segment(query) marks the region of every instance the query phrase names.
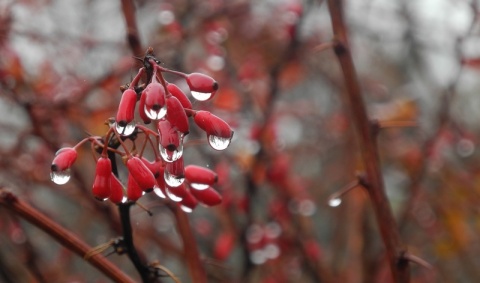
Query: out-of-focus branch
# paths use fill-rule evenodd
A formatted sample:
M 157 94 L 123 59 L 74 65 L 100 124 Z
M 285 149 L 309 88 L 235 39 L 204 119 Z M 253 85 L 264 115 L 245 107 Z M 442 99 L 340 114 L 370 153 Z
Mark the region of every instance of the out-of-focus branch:
M 200 255 L 197 247 L 196 240 L 192 232 L 188 219 L 187 215 L 176 205 L 169 206 L 175 215 L 177 226 L 178 231 L 182 238 L 183 243 L 184 255 L 184 259 L 186 260 L 189 270 L 192 282 L 201 283 L 206 283 L 207 281 L 205 270 L 200 259 Z
M 383 241 L 385 245 L 394 281 L 398 283 L 410 282 L 409 266 L 409 262 L 402 257 L 405 253 L 405 248 L 401 242 L 400 235 L 397 228 L 390 205 L 385 193 L 377 150 L 376 139 L 371 123 L 367 115 L 352 57 L 350 52 L 347 31 L 343 15 L 343 1 L 337 0 L 328 0 L 328 5 L 334 34 L 336 42 L 334 49 L 336 55 L 339 61 L 345 81 L 345 85 L 349 103 L 348 108 L 358 135 L 358 142 L 366 172 L 366 186 L 372 203 Z
M 26 220 L 35 226 L 39 228 L 57 240 L 61 244 L 70 250 L 82 257 L 89 252 L 92 248 L 82 241 L 75 235 L 68 231 L 34 208 L 27 203 L 17 198 L 17 196 L 1 187 L 0 190 L 0 204 Z M 128 276 L 101 255 L 98 254 L 90 257 L 89 262 L 108 277 L 116 282 L 136 282 Z
M 135 56 L 141 56 L 144 52 L 142 48 L 138 30 L 136 22 L 135 11 L 135 6 L 133 0 L 121 0 L 122 7 L 122 11 L 126 24 L 126 30 L 127 40 L 130 47 Z

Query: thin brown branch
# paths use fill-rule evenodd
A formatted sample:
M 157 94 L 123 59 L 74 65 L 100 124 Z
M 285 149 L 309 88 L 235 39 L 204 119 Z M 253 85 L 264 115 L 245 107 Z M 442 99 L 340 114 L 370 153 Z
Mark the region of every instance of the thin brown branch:
M 349 103 L 348 108 L 358 135 L 358 143 L 362 156 L 366 174 L 367 190 L 369 194 L 380 231 L 382 239 L 385 245 L 394 281 L 398 283 L 405 283 L 410 281 L 409 262 L 405 260 L 401 260 L 402 256 L 405 252 L 405 248 L 401 242 L 400 235 L 389 203 L 385 193 L 380 167 L 375 136 L 369 119 L 367 114 L 355 68 L 351 54 L 348 39 L 347 30 L 343 15 L 343 1 L 339 0 L 328 0 L 328 4 L 334 35 L 337 43 L 334 49 L 336 55 L 339 61 L 345 81 L 345 85 Z
M 39 228 L 57 240 L 61 244 L 83 258 L 92 248 L 82 241 L 74 234 L 70 232 L 53 221 L 48 217 L 18 198 L 17 196 L 1 187 L 0 190 L 0 204 L 26 220 L 35 226 Z M 91 264 L 115 282 L 136 282 L 101 255 L 97 254 L 90 257 L 88 261 Z
M 180 209 L 177 205 L 170 205 L 171 208 L 174 214 L 176 219 L 177 227 L 178 231 L 181 236 L 183 242 L 184 258 L 187 263 L 191 278 L 193 282 L 199 283 L 203 283 L 207 282 L 206 273 L 201 261 L 200 256 L 194 235 L 190 226 L 189 221 L 187 214 Z
M 138 30 L 136 22 L 135 9 L 135 5 L 133 0 L 121 0 L 122 8 L 122 12 L 125 20 L 126 26 L 127 40 L 130 47 L 135 56 L 142 57 L 144 52 L 142 48 Z

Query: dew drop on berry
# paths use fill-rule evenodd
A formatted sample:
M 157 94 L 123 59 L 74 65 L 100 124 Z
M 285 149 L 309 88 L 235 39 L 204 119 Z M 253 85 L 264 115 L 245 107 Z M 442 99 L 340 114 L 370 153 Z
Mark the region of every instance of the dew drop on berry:
M 175 202 L 179 202 L 183 200 L 184 199 L 176 195 L 171 192 L 170 192 L 169 188 L 166 188 L 166 193 L 169 199 L 170 199 Z
M 342 202 L 343 201 L 339 198 L 333 198 L 328 201 L 328 205 L 331 207 L 335 207 L 339 206 Z
M 193 210 L 193 209 L 188 207 L 184 205 L 180 205 L 180 207 L 183 211 L 187 213 L 191 213 Z
M 181 185 L 184 181 L 184 176 L 177 176 L 172 174 L 166 170 L 164 172 L 164 178 L 166 183 L 171 187 L 177 187 Z M 167 191 L 167 196 L 168 194 L 168 189 Z
M 161 198 L 166 198 L 165 194 L 163 192 L 159 187 L 155 186 L 153 190 L 155 194 Z
M 231 141 L 231 138 L 225 138 L 217 136 L 211 135 L 208 136 L 208 141 L 210 145 L 213 149 L 221 151 L 222 150 L 226 149 L 229 145 Z
M 195 183 L 191 183 L 190 186 L 192 189 L 199 190 L 204 190 L 208 188 L 210 186 L 207 184 Z
M 199 101 L 204 101 L 208 100 L 212 97 L 214 93 L 206 93 L 194 91 L 191 91 L 191 95 L 194 96 L 192 97 Z
M 122 126 L 117 123 L 115 125 L 117 132 L 121 134 L 123 136 L 128 136 L 132 134 L 134 132 L 135 128 L 135 122 L 133 121 L 123 126 Z
M 167 162 L 173 162 L 177 160 L 182 157 L 183 153 L 183 143 L 181 142 L 177 148 L 173 151 L 171 151 L 159 145 L 159 148 L 160 154 L 163 160 Z
M 158 109 L 152 107 L 152 108 L 145 106 L 144 110 L 147 117 L 152 120 L 159 120 L 165 117 L 167 110 L 166 106 L 164 106 Z
M 70 171 L 70 169 L 66 169 L 68 170 L 58 171 L 51 171 L 50 176 L 52 181 L 57 184 L 60 185 L 62 185 L 68 182 L 71 176 Z

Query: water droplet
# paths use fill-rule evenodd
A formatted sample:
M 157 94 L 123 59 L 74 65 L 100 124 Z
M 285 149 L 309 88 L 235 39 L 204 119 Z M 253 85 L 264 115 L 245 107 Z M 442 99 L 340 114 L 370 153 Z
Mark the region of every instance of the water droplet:
M 166 198 L 165 194 L 163 192 L 159 187 L 155 186 L 154 189 L 153 188 L 155 194 L 161 198 Z
M 123 200 L 120 202 L 125 203 L 129 200 L 128 199 L 125 195 L 122 199 Z
M 59 185 L 62 185 L 68 182 L 71 176 L 70 171 L 70 169 L 67 169 L 63 171 L 51 171 L 50 175 L 53 182 Z
M 179 202 L 183 200 L 183 198 L 176 195 L 171 192 L 170 192 L 169 188 L 166 188 L 166 194 L 171 200 L 175 202 Z
M 339 198 L 333 198 L 328 201 L 328 205 L 331 207 L 335 207 L 339 206 L 342 202 L 343 201 Z
M 312 200 L 308 199 L 304 199 L 306 200 L 302 200 L 299 205 L 299 213 L 304 216 L 312 216 L 316 211 L 316 207 L 315 203 Z
M 180 205 L 180 207 L 183 211 L 187 213 L 190 213 L 194 210 L 186 206 L 182 205 Z
M 226 149 L 229 145 L 231 141 L 231 138 L 224 138 L 212 135 L 209 135 L 208 137 L 208 141 L 210 145 L 212 148 L 220 151 Z
M 463 138 L 457 143 L 456 148 L 457 153 L 462 157 L 467 157 L 473 154 L 475 150 L 475 145 L 471 140 Z
M 205 101 L 211 98 L 214 93 L 204 93 L 195 91 L 191 91 L 191 95 L 194 96 L 192 97 L 199 101 Z
M 281 234 L 282 230 L 280 225 L 276 222 L 275 221 L 269 222 L 265 227 L 265 236 L 271 239 L 278 238 Z
M 177 176 L 172 174 L 166 170 L 164 172 L 164 178 L 166 183 L 171 187 L 177 187 L 181 185 L 184 181 L 185 180 L 184 176 Z M 168 190 L 167 191 L 168 193 Z
M 163 10 L 158 14 L 158 18 L 157 18 L 160 24 L 164 25 L 168 25 L 174 22 L 175 20 L 175 16 L 172 11 L 168 10 Z
M 257 249 L 250 253 L 250 259 L 254 264 L 259 265 L 265 263 L 267 259 L 265 252 L 261 249 Z
M 121 126 L 117 123 L 115 125 L 117 132 L 124 136 L 128 136 L 132 134 L 134 132 L 136 125 L 137 124 L 133 121 L 127 124 L 127 125 L 123 127 Z
M 146 106 L 145 107 L 144 109 L 146 116 L 152 120 L 159 120 L 165 117 L 167 110 L 166 105 L 157 110 L 153 109 L 155 108 L 150 108 Z
M 181 141 L 179 146 L 178 146 L 176 150 L 172 151 L 169 150 L 159 145 L 159 148 L 160 154 L 163 160 L 167 162 L 173 162 L 177 160 L 182 157 L 183 153 L 183 142 Z
M 246 238 L 248 243 L 253 244 L 259 243 L 262 239 L 264 234 L 263 228 L 259 225 L 257 224 L 253 224 L 247 229 L 246 234 Z
M 266 245 L 264 249 L 265 257 L 270 259 L 274 259 L 278 257 L 280 254 L 280 248 L 275 244 L 271 244 L 273 243 Z
M 191 183 L 190 186 L 192 189 L 199 190 L 204 190 L 210 187 L 208 186 L 210 185 L 198 183 Z
M 221 56 L 216 55 L 212 55 L 207 58 L 207 62 L 206 62 L 209 68 L 214 71 L 219 71 L 223 69 L 225 65 L 225 61 L 223 57 Z

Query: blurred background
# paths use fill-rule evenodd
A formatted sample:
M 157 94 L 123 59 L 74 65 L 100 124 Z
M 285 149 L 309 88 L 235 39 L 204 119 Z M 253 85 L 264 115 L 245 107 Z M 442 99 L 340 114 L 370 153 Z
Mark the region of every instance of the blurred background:
M 326 1 L 293 0 L 177 1 L 134 0 L 142 49 L 151 46 L 165 67 L 188 73 L 202 72 L 213 76 L 221 87 L 212 101 L 194 103 L 194 108 L 207 110 L 228 121 L 236 133 L 229 148 L 221 153 L 211 149 L 200 131 L 194 130 L 186 137 L 185 162 L 211 168 L 220 175 L 216 189 L 223 195 L 223 203 L 215 207 L 198 207 L 189 216 L 210 282 L 390 282 L 388 263 L 367 193 L 359 187 L 329 205 L 329 196 L 351 183 L 363 168 L 346 99 L 343 79 L 335 54 L 327 46 L 333 36 Z M 477 147 L 480 136 L 480 38 L 478 0 L 362 0 L 345 2 L 352 51 L 370 117 L 388 125 L 410 126 L 382 128 L 377 138 L 386 190 L 403 239 L 410 252 L 433 264 L 432 270 L 412 264 L 412 282 L 478 282 L 480 278 L 480 209 L 480 153 Z M 119 86 L 129 82 L 139 68 L 129 47 L 121 1 L 0 0 L 0 183 L 94 247 L 120 236 L 117 209 L 112 203 L 96 201 L 90 194 L 95 165 L 89 146 L 82 146 L 69 183 L 60 187 L 50 181 L 49 172 L 54 153 L 61 147 L 74 145 L 90 134 L 101 135 L 107 131 L 105 121 L 116 113 L 121 94 Z M 108 278 L 39 230 L 0 206 L 0 282 L 110 282 Z M 139 201 L 153 212 L 153 217 L 136 206 L 131 210 L 137 248 L 148 262 L 158 261 L 184 282 L 191 282 L 173 215 L 162 200 L 149 193 Z M 107 257 L 133 278 L 139 277 L 127 257 L 114 254 Z M 187 89 L 186 83 L 174 76 L 166 78 Z M 161 282 L 174 282 L 166 276 Z

